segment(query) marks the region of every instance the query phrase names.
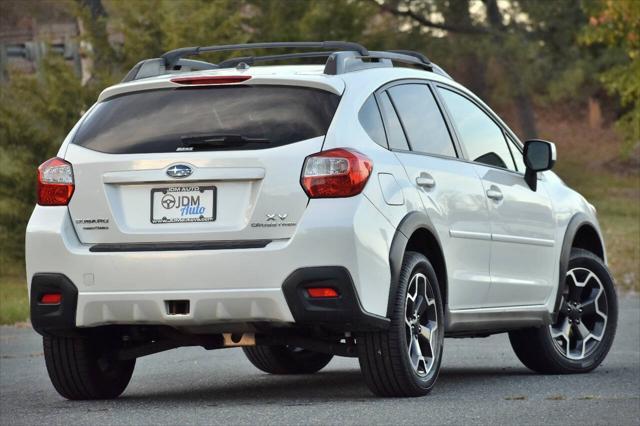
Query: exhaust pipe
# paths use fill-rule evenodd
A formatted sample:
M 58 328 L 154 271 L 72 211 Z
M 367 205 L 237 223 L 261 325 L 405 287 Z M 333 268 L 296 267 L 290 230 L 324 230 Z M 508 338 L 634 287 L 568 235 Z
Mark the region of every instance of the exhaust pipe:
M 256 345 L 255 337 L 255 333 L 223 333 L 223 347 L 233 347 L 252 346 Z

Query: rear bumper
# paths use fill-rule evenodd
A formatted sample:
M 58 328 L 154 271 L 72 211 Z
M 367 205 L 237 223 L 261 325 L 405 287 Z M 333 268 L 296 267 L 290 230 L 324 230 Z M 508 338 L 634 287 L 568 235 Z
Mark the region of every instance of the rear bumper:
M 388 258 L 389 246 L 395 230 L 364 196 L 338 200 L 312 200 L 292 239 L 272 241 L 262 248 L 103 252 L 91 252 L 91 245 L 81 244 L 75 233 L 66 207 L 36 207 L 27 228 L 26 245 L 27 272 L 30 287 L 36 281 L 37 274 L 60 274 L 78 290 L 75 310 L 75 327 L 89 327 L 112 324 L 155 324 L 175 326 L 195 326 L 230 322 L 324 323 L 341 323 L 352 327 L 356 323 L 372 326 L 383 326 L 390 279 Z M 349 286 L 344 288 L 343 305 L 318 317 L 316 313 L 300 316 L 300 309 L 283 290 L 283 283 L 291 282 L 290 275 L 299 269 L 329 266 L 338 266 L 347 273 Z M 188 314 L 170 315 L 166 303 L 173 300 L 188 300 L 190 308 Z M 39 328 L 46 327 L 46 321 L 35 318 Z
M 63 274 L 47 273 L 34 274 L 31 284 L 31 321 L 34 329 L 41 334 L 64 334 L 77 328 L 76 318 L 83 324 L 97 325 L 114 324 L 170 324 L 176 327 L 183 325 L 191 326 L 211 323 L 212 318 L 216 318 L 215 323 L 236 322 L 241 319 L 257 322 L 266 321 L 293 322 L 302 326 L 322 326 L 335 330 L 350 331 L 380 329 L 388 326 L 389 320 L 366 312 L 362 308 L 348 271 L 341 267 L 313 267 L 296 270 L 285 281 L 281 290 L 266 289 L 257 292 L 227 291 L 222 290 L 167 292 L 112 292 L 92 294 L 89 300 L 83 300 L 78 312 L 78 288 Z M 318 285 L 329 286 L 338 290 L 339 298 L 310 299 L 305 288 Z M 39 303 L 43 295 L 49 293 L 59 293 L 63 296 L 60 304 L 48 305 Z M 187 313 L 171 314 L 170 302 L 177 300 L 187 301 Z M 286 302 L 281 301 L 284 292 Z

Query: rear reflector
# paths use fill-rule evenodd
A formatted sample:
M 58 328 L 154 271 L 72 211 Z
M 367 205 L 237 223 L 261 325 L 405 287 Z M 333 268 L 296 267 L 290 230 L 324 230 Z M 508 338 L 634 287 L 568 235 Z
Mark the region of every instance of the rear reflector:
M 334 288 L 326 287 L 315 287 L 313 288 L 307 288 L 307 294 L 312 298 L 335 298 L 339 297 L 339 293 Z
M 184 85 L 210 85 L 225 84 L 240 83 L 250 79 L 251 76 L 244 75 L 242 76 L 207 76 L 185 77 L 178 77 L 171 79 L 171 82 Z
M 46 293 L 41 296 L 40 300 L 40 304 L 51 305 L 57 305 L 61 303 L 62 297 L 61 293 Z
M 349 149 L 339 148 L 318 153 L 307 157 L 303 166 L 301 181 L 302 187 L 310 198 L 328 198 L 349 197 L 359 194 L 363 189 L 367 182 L 373 167 L 372 161 L 360 152 Z
M 74 178 L 71 164 L 62 159 L 56 157 L 48 160 L 38 167 L 37 201 L 39 205 L 47 206 L 68 205 L 74 191 Z

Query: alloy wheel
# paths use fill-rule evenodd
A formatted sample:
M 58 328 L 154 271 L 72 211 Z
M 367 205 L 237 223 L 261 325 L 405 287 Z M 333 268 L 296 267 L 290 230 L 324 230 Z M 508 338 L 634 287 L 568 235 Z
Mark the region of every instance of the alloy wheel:
M 405 326 L 407 341 L 407 349 L 410 361 L 414 371 L 419 377 L 426 377 L 430 372 L 435 362 L 436 357 L 439 352 L 438 325 L 438 317 L 435 296 L 432 288 L 426 276 L 421 273 L 416 273 L 411 279 L 407 291 L 405 310 Z
M 601 342 L 604 336 L 608 317 L 608 303 L 603 284 L 596 274 L 585 268 L 575 268 L 567 272 L 565 289 L 556 323 L 550 326 L 550 332 L 553 339 L 555 348 L 565 357 L 574 360 L 580 360 L 589 356 Z

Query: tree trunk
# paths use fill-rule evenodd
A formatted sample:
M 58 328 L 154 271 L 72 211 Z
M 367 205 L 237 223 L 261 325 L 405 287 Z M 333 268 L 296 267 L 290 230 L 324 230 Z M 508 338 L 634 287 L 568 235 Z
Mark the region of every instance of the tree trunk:
M 527 89 L 524 85 L 519 71 L 514 63 L 510 59 L 511 53 L 507 50 L 498 56 L 498 60 L 505 72 L 507 80 L 512 93 L 523 138 L 528 139 L 537 137 L 537 133 L 536 124 L 531 97 Z M 508 35 L 505 27 L 503 23 L 503 18 L 496 0 L 484 0 L 487 10 L 487 16 L 489 24 L 499 35 L 493 37 L 497 46 L 504 46 L 504 40 Z
M 462 75 L 463 80 L 467 82 L 469 89 L 482 99 L 486 99 L 486 86 L 485 73 L 486 65 L 485 61 L 478 57 L 477 50 L 473 48 L 475 47 L 477 35 L 471 36 L 468 34 L 450 32 L 448 38 L 455 47 L 455 51 L 463 53 L 459 63 L 458 74 Z M 458 25 L 466 27 L 473 27 L 470 11 L 470 0 L 456 0 L 449 3 L 448 7 L 444 8 L 443 15 L 446 24 L 451 26 Z
M 87 32 L 82 19 L 77 18 L 77 23 L 81 41 L 79 45 L 79 50 L 81 74 L 81 84 L 84 86 L 91 80 L 93 71 L 93 58 L 91 52 L 91 44 L 86 40 Z
M 99 74 L 103 73 L 114 66 L 115 58 L 114 51 L 110 44 L 106 24 L 107 13 L 102 4 L 102 0 L 76 0 L 83 11 L 78 17 L 78 25 L 81 38 L 82 64 L 81 62 L 83 85 L 93 78 L 97 78 Z
M 527 94 L 516 95 L 514 100 L 516 106 L 523 139 L 531 139 L 537 137 L 536 121 L 530 96 Z
M 589 125 L 591 129 L 601 129 L 603 120 L 601 107 L 599 101 L 594 97 L 589 97 L 588 102 L 588 119 Z

